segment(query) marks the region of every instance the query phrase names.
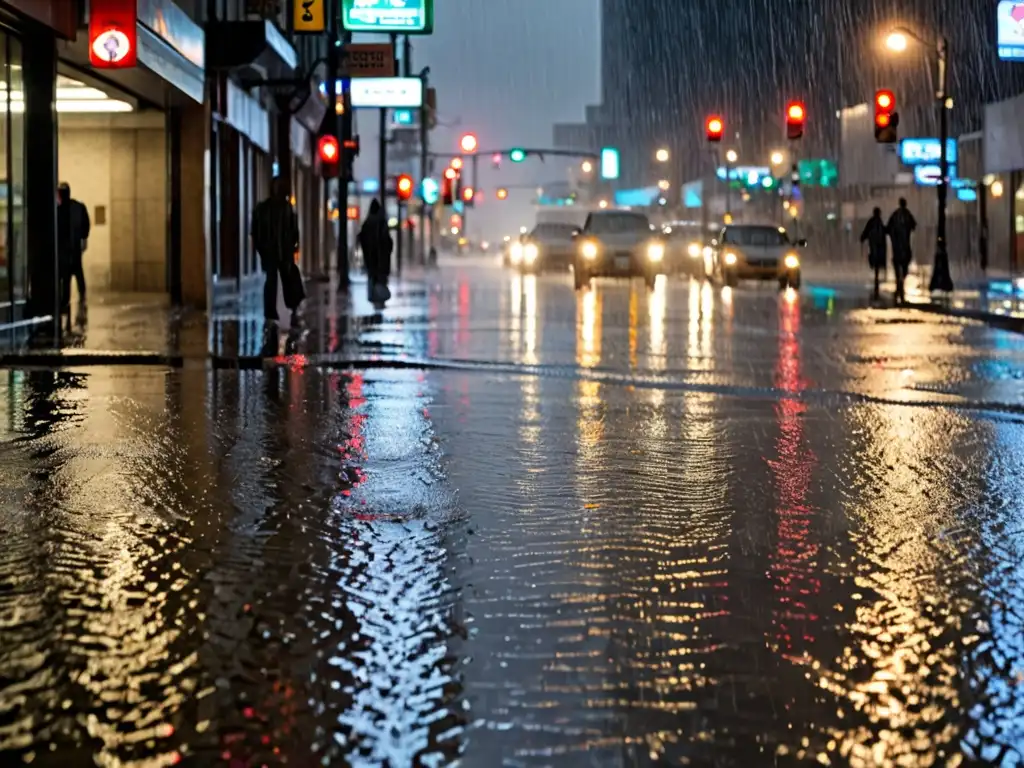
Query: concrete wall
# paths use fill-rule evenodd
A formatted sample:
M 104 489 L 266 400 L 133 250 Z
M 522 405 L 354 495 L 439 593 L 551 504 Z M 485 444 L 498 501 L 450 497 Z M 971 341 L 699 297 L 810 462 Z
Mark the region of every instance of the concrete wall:
M 161 292 L 166 290 L 167 228 L 167 153 L 164 113 L 144 112 L 112 115 L 61 115 L 59 121 L 58 176 L 71 185 L 73 196 L 88 207 L 93 226 L 84 258 L 86 278 L 92 288 L 126 291 Z

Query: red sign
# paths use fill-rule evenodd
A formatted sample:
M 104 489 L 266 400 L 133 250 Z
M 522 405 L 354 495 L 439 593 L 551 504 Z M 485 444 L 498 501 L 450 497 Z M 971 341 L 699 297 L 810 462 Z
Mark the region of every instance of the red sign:
M 97 68 L 126 68 L 135 67 L 137 63 L 137 21 L 136 0 L 92 0 L 90 7 L 89 34 L 89 50 L 90 64 Z

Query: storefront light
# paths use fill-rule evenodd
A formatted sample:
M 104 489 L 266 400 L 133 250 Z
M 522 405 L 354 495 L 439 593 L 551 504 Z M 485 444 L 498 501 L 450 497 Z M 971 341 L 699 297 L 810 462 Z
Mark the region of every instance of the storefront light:
M 59 86 L 56 90 L 56 112 L 61 113 L 125 113 L 134 111 L 132 104 L 117 99 L 113 99 L 99 89 L 82 85 L 80 86 Z M 9 110 L 17 115 L 24 112 L 24 93 L 20 90 L 11 90 L 8 101 L 5 85 L 0 84 L 0 113 Z

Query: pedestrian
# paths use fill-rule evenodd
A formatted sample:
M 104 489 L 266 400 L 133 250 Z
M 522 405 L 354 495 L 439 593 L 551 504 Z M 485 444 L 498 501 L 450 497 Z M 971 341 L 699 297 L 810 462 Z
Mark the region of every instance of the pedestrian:
M 368 214 L 361 227 L 358 237 L 368 278 L 368 300 L 379 307 L 391 297 L 387 285 L 390 273 L 390 261 L 394 243 L 390 235 L 386 215 L 378 199 L 374 198 L 370 204 Z
M 277 309 L 278 277 L 281 279 L 286 306 L 291 310 L 293 323 L 298 320 L 298 308 L 302 295 L 301 277 L 295 263 L 295 256 L 299 246 L 299 233 L 297 217 L 291 202 L 287 182 L 279 176 L 272 179 L 270 196 L 256 205 L 252 214 L 250 233 L 253 244 L 260 257 L 261 266 L 266 276 L 264 288 L 264 318 L 269 323 L 276 323 L 279 319 Z
M 886 226 L 882 219 L 880 208 L 874 207 L 872 216 L 867 222 L 860 237 L 860 242 L 868 244 L 869 267 L 874 270 L 874 299 L 880 299 L 880 283 L 885 274 L 887 267 L 887 239 Z
M 911 237 L 917 226 L 916 220 L 908 209 L 906 199 L 900 198 L 898 202 L 898 207 L 890 217 L 886 226 L 886 230 L 891 240 L 896 283 L 895 299 L 897 303 L 905 302 L 904 285 L 912 258 Z
M 75 280 L 79 297 L 80 310 L 84 311 L 86 307 L 86 284 L 83 265 L 83 254 L 86 249 L 91 225 L 88 211 L 85 205 L 72 197 L 70 185 L 66 182 L 61 182 L 58 187 L 57 230 L 58 264 L 61 293 L 61 312 L 70 313 L 71 295 L 71 280 Z

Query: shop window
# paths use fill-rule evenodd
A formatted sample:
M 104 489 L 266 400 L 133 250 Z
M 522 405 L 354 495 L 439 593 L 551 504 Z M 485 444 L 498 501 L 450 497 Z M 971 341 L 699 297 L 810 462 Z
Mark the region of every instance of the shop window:
M 7 201 L 10 224 L 9 230 L 11 259 L 13 297 L 15 301 L 25 301 L 28 295 L 28 273 L 26 217 L 24 193 L 26 176 L 24 113 L 20 110 L 9 110 L 10 159 L 8 165 L 10 182 Z M 22 48 L 21 40 L 8 36 L 7 40 L 10 94 L 23 93 Z

